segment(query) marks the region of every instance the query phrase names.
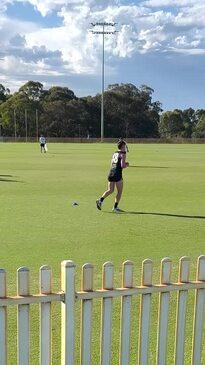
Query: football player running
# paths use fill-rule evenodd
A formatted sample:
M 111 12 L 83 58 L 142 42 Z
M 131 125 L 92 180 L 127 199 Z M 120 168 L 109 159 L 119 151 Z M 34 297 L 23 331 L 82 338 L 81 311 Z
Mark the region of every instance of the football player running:
M 111 168 L 108 177 L 108 188 L 96 202 L 97 209 L 101 210 L 104 199 L 106 198 L 114 192 L 116 186 L 117 192 L 114 204 L 112 211 L 116 213 L 122 212 L 122 210 L 118 207 L 122 195 L 123 189 L 123 184 L 122 171 L 123 169 L 128 167 L 130 165 L 129 164 L 126 160 L 126 151 L 128 151 L 127 145 L 125 141 L 121 138 L 117 143 L 118 151 L 115 152 L 112 157 L 111 164 Z

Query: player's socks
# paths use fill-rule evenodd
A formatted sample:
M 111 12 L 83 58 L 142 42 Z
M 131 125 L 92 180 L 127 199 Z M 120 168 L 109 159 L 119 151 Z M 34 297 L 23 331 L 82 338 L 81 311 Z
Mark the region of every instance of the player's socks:
M 115 208 L 113 207 L 112 211 L 116 213 L 120 213 L 125 211 L 122 210 L 118 207 Z
M 100 199 L 99 198 L 96 202 L 96 206 L 98 210 L 101 210 L 102 203 Z
M 113 212 L 118 213 L 123 212 L 123 210 L 121 210 L 118 206 L 118 202 L 115 202 L 114 206 L 112 210 Z

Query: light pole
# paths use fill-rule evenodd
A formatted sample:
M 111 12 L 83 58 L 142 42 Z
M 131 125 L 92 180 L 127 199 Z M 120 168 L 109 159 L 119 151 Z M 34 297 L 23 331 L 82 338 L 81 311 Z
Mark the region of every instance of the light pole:
M 27 123 L 27 109 L 25 109 L 25 124 L 26 138 L 26 143 L 27 141 L 28 137 L 27 139 L 28 135 L 28 130 L 27 126 L 28 128 Z
M 16 141 L 17 134 L 16 121 L 16 111 L 14 108 L 14 133 L 15 143 Z
M 39 118 L 38 113 L 38 109 L 36 109 L 36 133 L 37 143 L 38 141 L 38 133 L 39 135 L 38 128 L 38 124 Z
M 93 28 L 91 31 L 93 34 L 101 34 L 102 36 L 102 86 L 101 105 L 101 142 L 103 142 L 104 138 L 104 94 L 105 74 L 105 53 L 104 49 L 105 43 L 105 35 L 108 35 L 117 33 L 117 30 L 116 32 L 115 28 L 116 23 L 112 22 L 94 22 L 96 23 L 91 23 L 91 24 Z M 113 28 L 114 26 L 114 29 L 111 28 Z

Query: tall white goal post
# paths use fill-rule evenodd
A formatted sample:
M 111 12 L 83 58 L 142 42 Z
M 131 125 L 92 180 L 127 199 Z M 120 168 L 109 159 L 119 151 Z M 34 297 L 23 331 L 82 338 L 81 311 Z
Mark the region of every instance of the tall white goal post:
M 76 302 L 81 301 L 80 338 L 80 365 L 92 365 L 92 343 L 93 313 L 93 300 L 101 300 L 101 320 L 99 324 L 101 331 L 99 340 L 100 346 L 100 365 L 111 365 L 112 354 L 113 302 L 114 298 L 121 298 L 120 328 L 119 337 L 119 365 L 131 365 L 130 358 L 132 314 L 132 297 L 140 296 L 139 311 L 135 310 L 139 322 L 138 345 L 136 349 L 136 363 L 140 365 L 149 365 L 149 356 L 151 350 L 150 337 L 152 298 L 156 293 L 159 297 L 157 334 L 156 365 L 167 365 L 167 345 L 169 321 L 169 314 L 171 310 L 170 297 L 171 292 L 177 292 L 177 303 L 175 327 L 175 351 L 172 364 L 179 365 L 184 364 L 186 336 L 187 302 L 190 291 L 195 291 L 192 342 L 192 358 L 189 362 L 193 365 L 202 365 L 202 352 L 205 346 L 203 341 L 205 318 L 205 256 L 199 256 L 197 263 L 196 281 L 190 281 L 190 258 L 182 257 L 179 261 L 179 274 L 177 283 L 171 281 L 172 260 L 165 258 L 161 261 L 160 274 L 160 280 L 159 284 L 153 284 L 153 262 L 147 259 L 142 262 L 141 284 L 135 287 L 133 283 L 133 276 L 134 264 L 130 261 L 124 261 L 122 268 L 122 285 L 119 289 L 114 286 L 114 266 L 111 262 L 107 262 L 103 265 L 102 280 L 102 288 L 94 291 L 94 268 L 92 264 L 85 264 L 82 268 L 82 276 L 81 291 L 76 291 L 75 287 L 76 265 L 71 261 L 62 261 L 61 266 L 61 290 L 55 294 L 52 290 L 52 272 L 50 266 L 41 266 L 39 274 L 39 293 L 35 295 L 30 295 L 29 276 L 29 268 L 22 267 L 17 270 L 17 296 L 7 296 L 6 271 L 0 268 L 0 365 L 8 365 L 8 355 L 7 310 L 8 306 L 17 306 L 17 359 L 18 365 L 27 365 L 31 364 L 30 353 L 30 305 L 39 303 L 39 342 L 40 346 L 39 361 L 40 365 L 52 365 L 52 340 L 51 309 L 53 301 L 61 303 L 61 361 L 61 365 L 75 365 L 75 340 L 78 329 L 76 322 Z

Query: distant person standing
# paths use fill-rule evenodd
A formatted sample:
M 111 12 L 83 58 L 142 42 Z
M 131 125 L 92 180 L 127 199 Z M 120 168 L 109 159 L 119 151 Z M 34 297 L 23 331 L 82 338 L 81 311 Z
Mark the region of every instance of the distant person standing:
M 46 153 L 47 150 L 46 145 L 46 139 L 42 134 L 39 139 L 40 146 L 41 150 L 41 154 L 42 152 Z

